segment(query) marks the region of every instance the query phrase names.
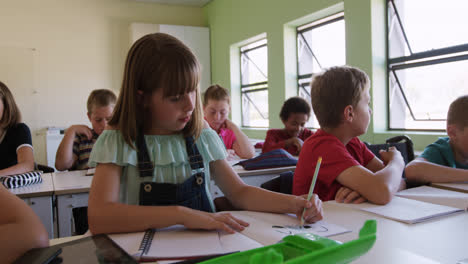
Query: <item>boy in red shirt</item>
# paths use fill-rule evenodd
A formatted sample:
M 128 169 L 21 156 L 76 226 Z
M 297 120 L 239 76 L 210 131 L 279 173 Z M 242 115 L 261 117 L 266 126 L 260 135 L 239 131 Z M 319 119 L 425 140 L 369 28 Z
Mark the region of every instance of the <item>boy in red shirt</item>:
M 388 151 L 380 151 L 383 162 L 372 154 L 357 137 L 366 133 L 372 111 L 369 106 L 370 102 L 370 82 L 368 76 L 357 68 L 344 66 L 340 67 L 333 67 L 312 79 L 311 90 L 312 106 L 321 128 L 305 141 L 301 151 L 295 172 L 293 184 L 293 194 L 298 195 L 308 193 L 317 160 L 321 155 L 322 161 L 314 192 L 324 201 L 335 199 L 337 202 L 354 203 L 360 203 L 367 200 L 377 204 L 385 204 L 391 201 L 393 194 L 406 186 L 402 176 L 404 162 L 400 152 L 391 146 Z
M 293 155 L 299 155 L 299 153 L 305 140 L 314 133 L 306 128 L 305 127 L 305 123 L 309 120 L 311 108 L 307 101 L 300 97 L 291 97 L 284 102 L 280 112 L 280 117 L 284 125 L 284 129 L 272 129 L 268 130 L 262 150 L 262 153 L 268 152 L 277 149 L 284 149 Z

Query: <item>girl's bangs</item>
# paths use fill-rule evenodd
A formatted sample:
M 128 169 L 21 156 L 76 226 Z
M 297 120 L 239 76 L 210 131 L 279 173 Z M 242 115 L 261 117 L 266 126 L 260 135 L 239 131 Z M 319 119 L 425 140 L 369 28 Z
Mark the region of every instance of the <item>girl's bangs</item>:
M 164 91 L 164 97 L 175 96 L 195 91 L 198 89 L 200 78 L 200 68 L 194 57 L 191 61 L 189 56 L 184 58 L 179 58 L 179 60 L 173 60 L 167 63 L 165 69 L 161 75 L 161 79 L 160 84 Z

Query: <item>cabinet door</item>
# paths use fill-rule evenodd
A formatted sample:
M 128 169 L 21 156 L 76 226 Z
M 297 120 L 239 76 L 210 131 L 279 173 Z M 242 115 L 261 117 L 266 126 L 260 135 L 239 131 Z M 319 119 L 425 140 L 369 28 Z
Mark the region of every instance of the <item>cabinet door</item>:
M 52 197 L 50 196 L 43 196 L 45 197 L 41 197 L 23 198 L 23 199 L 32 209 L 36 215 L 38 215 L 39 218 L 45 227 L 49 235 L 50 239 L 54 238 L 53 216 L 52 201 Z

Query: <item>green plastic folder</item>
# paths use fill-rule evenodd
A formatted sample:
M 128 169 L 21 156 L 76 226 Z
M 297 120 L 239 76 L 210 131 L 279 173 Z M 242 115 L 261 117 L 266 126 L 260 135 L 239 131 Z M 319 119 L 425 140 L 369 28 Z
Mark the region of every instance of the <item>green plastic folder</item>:
M 246 251 L 223 256 L 205 261 L 200 263 L 207 264 L 213 264 L 218 263 L 229 264 L 231 263 L 240 264 L 244 263 L 249 264 L 261 264 L 265 263 L 274 264 L 287 264 L 340 263 L 348 263 L 358 258 L 369 250 L 373 245 L 376 239 L 376 220 L 367 220 L 364 225 L 360 230 L 358 239 L 342 243 L 323 237 L 312 234 L 301 234 L 284 237 L 282 241 L 276 244 Z

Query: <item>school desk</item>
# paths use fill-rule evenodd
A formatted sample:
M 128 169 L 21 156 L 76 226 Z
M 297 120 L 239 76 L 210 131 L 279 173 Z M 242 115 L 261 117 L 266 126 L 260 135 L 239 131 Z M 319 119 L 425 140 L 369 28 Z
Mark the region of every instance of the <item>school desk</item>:
M 460 183 L 431 183 L 431 186 L 435 187 L 459 192 L 468 193 L 468 182 L 462 182 Z
M 333 203 L 325 202 L 323 204 L 325 219 L 328 223 L 332 223 L 346 228 L 352 231 L 347 233 L 330 237 L 330 238 L 343 242 L 357 239 L 359 230 L 367 219 L 377 219 L 377 241 L 368 253 L 354 261 L 353 263 L 376 263 L 391 264 L 395 263 L 404 264 L 409 264 L 456 263 L 461 260 L 468 258 L 468 253 L 466 239 L 468 236 L 468 229 L 466 228 L 468 221 L 468 213 L 464 212 L 412 225 L 402 223 L 388 219 L 366 212 L 351 208 L 344 207 Z M 58 244 L 83 237 L 84 236 L 75 236 L 77 237 L 53 239 L 50 241 L 52 245 Z
M 93 176 L 86 176 L 86 170 L 78 170 L 80 171 L 59 172 L 53 173 L 54 191 L 57 202 L 57 213 L 58 237 L 66 237 L 72 235 L 74 226 L 73 221 L 72 208 L 88 206 L 88 200 L 90 187 L 92 182 Z
M 53 211 L 53 200 L 54 186 L 51 173 L 46 173 L 42 175 L 43 182 L 39 183 L 30 185 L 17 188 L 9 189 L 11 193 L 15 194 L 29 205 L 38 216 L 45 227 L 49 235 L 49 238 L 54 238 Z

